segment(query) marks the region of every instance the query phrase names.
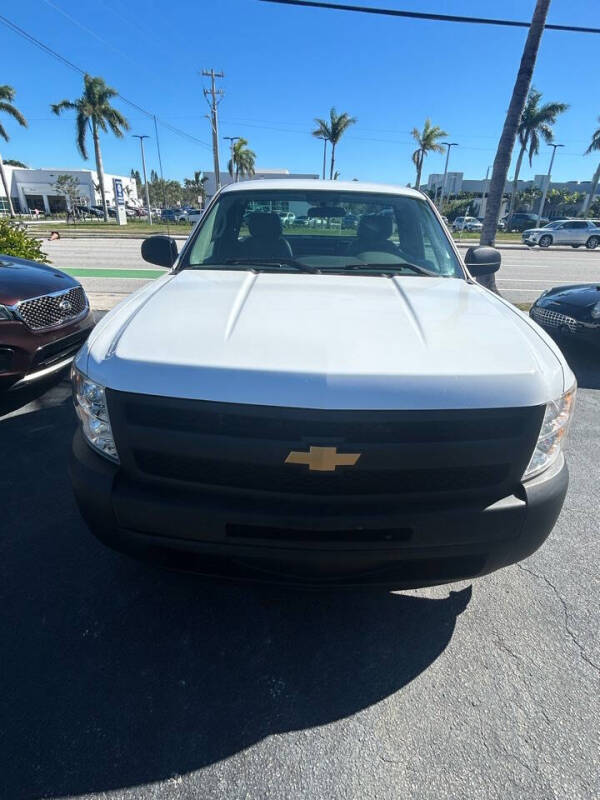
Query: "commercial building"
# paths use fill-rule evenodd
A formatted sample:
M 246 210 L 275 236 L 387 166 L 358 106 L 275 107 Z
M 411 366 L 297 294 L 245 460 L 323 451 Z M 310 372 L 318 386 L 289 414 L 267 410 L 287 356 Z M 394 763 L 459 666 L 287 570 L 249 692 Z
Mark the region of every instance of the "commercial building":
M 30 213 L 37 209 L 43 213 L 60 213 L 66 210 L 66 198 L 57 192 L 56 187 L 57 178 L 62 175 L 74 176 L 79 185 L 79 202 L 86 206 L 101 204 L 100 188 L 96 171 L 84 169 L 79 170 L 56 168 L 29 169 L 5 165 L 5 171 L 14 209 L 18 213 Z M 105 190 L 108 206 L 114 206 L 113 177 L 121 179 L 127 202 L 133 205 L 140 205 L 135 180 L 128 176 L 113 175 L 105 173 Z M 0 215 L 9 211 L 8 203 L 2 183 L 0 181 Z
M 482 195 L 488 192 L 490 180 L 483 179 L 465 179 L 463 172 L 448 172 L 446 176 L 446 183 L 444 193 L 446 198 L 454 197 L 463 192 Z M 550 189 L 564 190 L 570 193 L 580 193 L 584 196 L 578 206 L 583 207 L 585 198 L 591 192 L 592 181 L 569 181 L 563 182 L 551 181 L 548 188 Z M 534 176 L 533 180 L 518 180 L 517 185 L 517 191 L 521 192 L 532 189 L 543 191 L 547 178 L 547 174 L 539 174 Z M 444 177 L 443 173 L 435 173 L 428 176 L 427 184 L 422 187 L 439 197 L 441 191 Z M 505 194 L 511 194 L 513 190 L 513 180 L 507 180 L 504 191 Z M 479 198 L 473 201 L 479 204 L 479 214 L 483 215 L 485 211 L 485 203 Z M 600 184 L 593 197 L 600 198 Z
M 240 181 L 244 180 L 277 179 L 312 179 L 319 180 L 319 174 L 293 173 L 286 169 L 257 169 L 254 175 L 250 178 L 239 178 Z M 208 178 L 206 185 L 207 202 L 215 194 L 216 190 L 215 172 L 204 172 L 204 176 Z M 220 172 L 221 181 L 221 185 L 226 186 L 234 181 L 228 172 Z

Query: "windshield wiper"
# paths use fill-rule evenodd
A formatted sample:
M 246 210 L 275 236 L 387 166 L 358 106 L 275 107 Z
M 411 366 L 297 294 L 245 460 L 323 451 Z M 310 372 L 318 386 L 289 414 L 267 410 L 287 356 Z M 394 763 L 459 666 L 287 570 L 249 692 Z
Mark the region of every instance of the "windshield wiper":
M 443 277 L 440 273 L 426 268 L 419 265 L 407 262 L 403 262 L 396 265 L 391 264 L 389 263 L 368 263 L 357 265 L 349 265 L 344 267 L 345 270 L 350 269 L 358 271 L 365 270 L 375 270 L 387 275 L 395 275 L 401 273 L 404 269 L 408 269 L 412 271 L 416 274 L 432 277 Z
M 321 274 L 321 270 L 315 267 L 303 264 L 292 258 L 260 259 L 253 259 L 232 258 L 225 259 L 223 263 L 227 265 L 238 265 L 252 267 L 259 270 L 262 267 L 277 267 L 281 268 L 290 267 L 299 271 L 314 274 Z

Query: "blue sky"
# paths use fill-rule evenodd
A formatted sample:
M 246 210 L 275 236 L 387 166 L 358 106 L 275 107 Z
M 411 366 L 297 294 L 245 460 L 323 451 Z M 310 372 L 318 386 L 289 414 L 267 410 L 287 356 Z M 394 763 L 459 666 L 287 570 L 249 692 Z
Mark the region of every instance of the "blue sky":
M 356 178 L 405 184 L 414 180 L 410 131 L 428 116 L 461 145 L 453 151 L 450 167 L 470 178 L 482 177 L 493 159 L 527 30 L 396 19 L 367 15 L 281 6 L 248 0 L 23 0 L 2 8 L 8 18 L 90 73 L 101 75 L 123 95 L 209 144 L 210 138 L 200 69 L 213 66 L 224 72 L 220 135 L 245 136 L 257 154 L 257 167 L 286 168 L 296 172 L 320 172 L 322 144 L 310 135 L 314 116 L 326 116 L 332 104 L 359 119 L 339 145 L 337 166 L 343 179 Z M 19 159 L 32 166 L 77 167 L 85 164 L 76 150 L 74 120 L 69 112 L 58 118 L 50 114 L 49 103 L 80 95 L 82 77 L 0 25 L 3 59 L 1 82 L 16 87 L 18 105 L 30 122 L 25 131 L 8 119 L 3 120 L 12 140 L 1 144 L 3 157 Z M 555 127 L 556 141 L 566 144 L 557 156 L 553 178 L 589 180 L 596 166 L 594 156 L 582 157 L 600 114 L 597 68 L 600 36 L 546 31 L 533 80 L 546 99 L 568 102 L 572 106 Z M 532 15 L 533 0 L 364 0 L 362 4 L 434 12 L 527 19 Z M 180 179 L 198 169 L 212 170 L 211 149 L 159 128 L 165 176 Z M 102 144 L 106 171 L 123 174 L 140 166 L 138 140 L 105 136 Z M 549 21 L 563 24 L 598 25 L 597 0 L 553 0 Z M 137 111 L 116 101 L 131 123 L 131 133 L 154 134 L 151 122 Z M 523 179 L 546 171 L 550 153 L 544 146 L 539 157 L 522 171 Z M 426 160 L 424 175 L 443 170 L 443 156 L 433 155 Z M 148 169 L 158 167 L 154 137 L 147 144 Z

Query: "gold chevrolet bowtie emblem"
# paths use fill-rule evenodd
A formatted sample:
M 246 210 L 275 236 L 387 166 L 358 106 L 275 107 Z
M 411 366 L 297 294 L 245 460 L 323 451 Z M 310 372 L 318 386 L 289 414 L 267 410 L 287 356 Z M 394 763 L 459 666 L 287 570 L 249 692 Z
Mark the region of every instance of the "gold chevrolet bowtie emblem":
M 285 463 L 308 465 L 310 471 L 335 471 L 337 466 L 354 466 L 360 457 L 361 453 L 338 453 L 336 447 L 320 447 L 310 446 L 309 452 L 291 451 L 285 460 Z

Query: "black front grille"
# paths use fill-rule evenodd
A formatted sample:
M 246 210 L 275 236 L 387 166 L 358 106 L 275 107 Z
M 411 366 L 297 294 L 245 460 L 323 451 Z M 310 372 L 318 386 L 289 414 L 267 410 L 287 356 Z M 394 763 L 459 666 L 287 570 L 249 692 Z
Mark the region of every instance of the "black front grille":
M 31 330 L 39 330 L 64 324 L 82 314 L 88 307 L 87 299 L 84 290 L 80 285 L 71 289 L 55 294 L 50 294 L 17 303 L 17 312 L 19 316 Z
M 75 355 L 84 343 L 90 331 L 87 329 L 75 333 L 50 343 L 38 349 L 33 360 L 31 368 L 35 370 L 51 366 L 65 359 Z
M 226 404 L 138 395 L 107 390 L 110 414 L 123 471 L 135 480 L 156 481 L 216 490 L 299 496 L 342 498 L 350 502 L 363 498 L 399 497 L 450 500 L 458 493 L 496 499 L 517 488 L 534 447 L 543 417 L 544 406 L 524 408 L 440 411 L 335 411 Z M 337 467 L 335 471 L 319 472 L 299 463 L 285 463 L 290 451 L 308 452 L 310 447 L 336 447 L 338 453 L 361 453 L 355 465 Z
M 450 492 L 484 488 L 504 481 L 510 471 L 507 463 L 482 466 L 408 469 L 386 469 L 374 470 L 339 467 L 335 472 L 323 473 L 311 471 L 304 465 L 284 464 L 273 466 L 239 462 L 232 462 L 215 459 L 202 459 L 139 449 L 136 453 L 136 461 L 140 469 L 148 475 L 208 485 L 298 494 L 339 495 L 356 494 L 367 495 Z

